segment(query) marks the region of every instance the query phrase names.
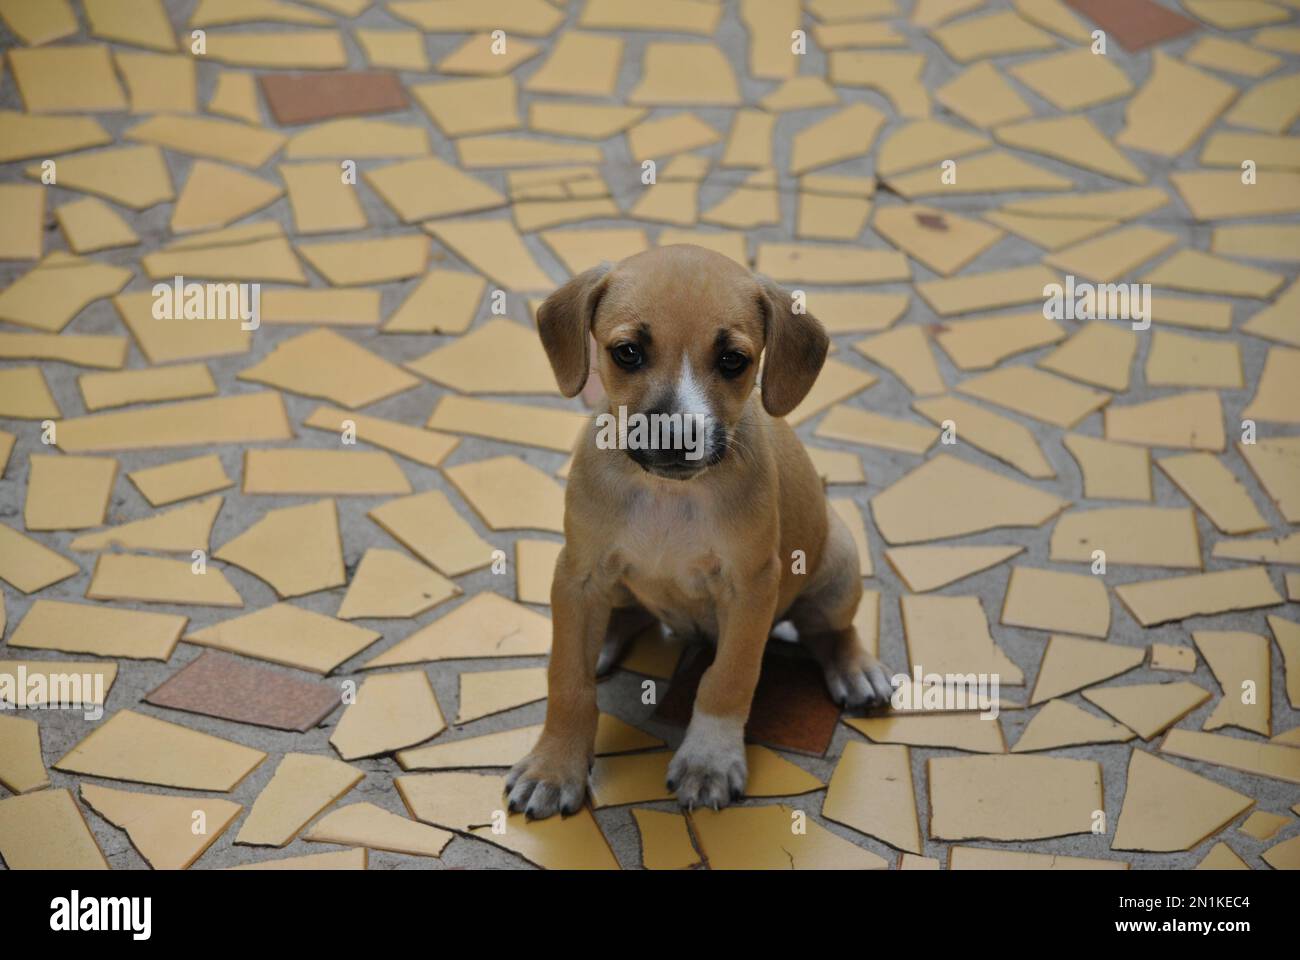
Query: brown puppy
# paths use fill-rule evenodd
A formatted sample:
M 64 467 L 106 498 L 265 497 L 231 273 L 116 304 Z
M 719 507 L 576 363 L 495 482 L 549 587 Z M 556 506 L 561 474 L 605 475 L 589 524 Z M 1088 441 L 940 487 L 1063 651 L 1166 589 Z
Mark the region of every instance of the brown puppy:
M 683 414 L 667 436 L 675 449 L 612 449 L 596 428 L 579 441 L 566 490 L 565 536 L 552 587 L 553 640 L 546 721 L 539 743 L 508 775 L 509 807 L 535 817 L 576 812 L 584 798 L 597 725 L 596 676 L 614 666 L 627 640 L 656 619 L 680 635 L 703 635 L 717 639 L 717 657 L 702 678 L 684 741 L 670 764 L 668 783 L 683 806 L 722 806 L 743 793 L 747 777 L 743 733 L 769 633 L 778 620 L 789 620 L 823 667 L 832 697 L 851 706 L 887 701 L 893 689 L 881 665 L 861 646 L 852 622 L 862 592 L 855 543 L 827 502 L 818 476 L 792 429 L 781 419 L 807 395 L 823 364 L 830 341 L 814 316 L 794 311 L 790 296 L 721 255 L 690 244 L 657 248 L 581 274 L 551 295 L 537 313 L 540 335 L 563 394 L 577 395 L 589 374 L 591 336 L 599 349 L 595 360 L 614 414 Z M 760 355 L 764 354 L 760 398 L 755 391 Z

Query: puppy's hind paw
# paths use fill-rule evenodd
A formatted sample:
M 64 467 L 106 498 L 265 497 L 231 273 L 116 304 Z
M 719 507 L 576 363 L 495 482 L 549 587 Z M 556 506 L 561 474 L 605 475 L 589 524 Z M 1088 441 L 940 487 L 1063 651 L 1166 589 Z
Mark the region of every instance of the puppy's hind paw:
M 871 709 L 887 705 L 892 697 L 893 688 L 885 669 L 879 662 L 873 659 L 868 662 L 855 661 L 826 665 L 824 671 L 828 691 L 833 701 L 842 707 L 854 709 Z
M 536 750 L 514 765 L 506 779 L 507 805 L 510 812 L 523 812 L 528 819 L 543 819 L 558 813 L 567 816 L 574 814 L 581 808 L 587 789 L 587 764 L 585 760 L 575 763 L 568 760 L 559 760 Z

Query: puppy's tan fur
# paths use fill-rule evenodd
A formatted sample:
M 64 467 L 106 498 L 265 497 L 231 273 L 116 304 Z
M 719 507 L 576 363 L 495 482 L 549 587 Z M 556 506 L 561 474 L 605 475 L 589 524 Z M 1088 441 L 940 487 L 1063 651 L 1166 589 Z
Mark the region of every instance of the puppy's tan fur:
M 573 397 L 582 387 L 594 360 L 613 410 L 646 411 L 686 376 L 727 436 L 725 456 L 688 479 L 668 479 L 648 471 L 621 450 L 598 448 L 595 430 L 589 430 L 577 448 L 566 491 L 565 542 L 552 587 L 553 642 L 547 715 L 540 741 L 507 777 L 510 807 L 540 818 L 581 806 L 593 753 L 597 719 L 596 676 L 613 665 L 627 640 L 657 618 L 676 632 L 717 638 L 717 655 L 700 683 L 687 736 L 670 765 L 669 784 L 684 806 L 721 806 L 743 793 L 746 778 L 743 733 L 769 633 L 778 620 L 789 619 L 823 667 L 833 697 L 853 705 L 877 703 L 891 692 L 883 669 L 861 646 L 852 622 L 861 594 L 855 543 L 826 501 L 820 479 L 784 416 L 804 398 L 823 364 L 829 341 L 815 317 L 794 311 L 789 297 L 727 258 L 697 246 L 660 247 L 574 278 L 545 301 L 538 314 L 540 334 L 563 394 Z M 610 350 L 631 338 L 645 342 L 648 362 L 628 372 L 613 360 Z M 744 373 L 730 380 L 719 373 L 719 343 L 751 360 Z M 761 396 L 754 390 L 762 354 Z

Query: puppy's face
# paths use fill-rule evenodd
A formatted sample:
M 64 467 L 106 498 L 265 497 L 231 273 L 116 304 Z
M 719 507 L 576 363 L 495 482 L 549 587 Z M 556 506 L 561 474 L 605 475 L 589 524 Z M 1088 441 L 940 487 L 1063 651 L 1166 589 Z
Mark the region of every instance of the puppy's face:
M 538 312 L 539 328 L 562 390 L 569 396 L 581 389 L 589 363 L 596 365 L 608 396 L 611 414 L 628 424 L 622 449 L 647 472 L 667 478 L 688 479 L 724 458 L 758 376 L 760 356 L 767 350 L 763 379 L 764 405 L 775 415 L 783 415 L 801 399 L 820 369 L 829 342 L 813 317 L 791 313 L 789 298 L 725 256 L 689 244 L 656 248 L 630 258 L 610 270 L 589 271 L 556 292 Z M 586 356 L 588 330 L 596 345 L 594 358 Z M 573 358 L 579 339 L 585 356 Z

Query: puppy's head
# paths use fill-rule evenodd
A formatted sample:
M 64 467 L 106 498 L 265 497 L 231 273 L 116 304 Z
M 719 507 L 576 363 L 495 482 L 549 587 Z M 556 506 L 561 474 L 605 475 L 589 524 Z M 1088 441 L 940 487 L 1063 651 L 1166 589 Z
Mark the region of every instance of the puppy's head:
M 653 248 L 613 266 L 593 268 L 569 281 L 547 299 L 538 312 L 539 332 L 562 393 L 572 397 L 582 389 L 593 361 L 589 338 L 595 338 L 595 362 L 620 430 L 620 447 L 648 472 L 668 478 L 687 479 L 727 456 L 729 440 L 755 384 L 762 356 L 762 404 L 771 416 L 784 417 L 804 398 L 820 371 L 830 342 L 817 319 L 805 312 L 795 312 L 788 294 L 722 255 L 691 244 Z

